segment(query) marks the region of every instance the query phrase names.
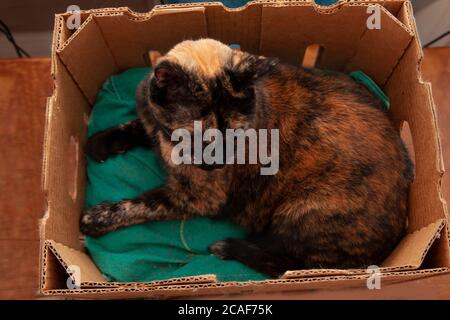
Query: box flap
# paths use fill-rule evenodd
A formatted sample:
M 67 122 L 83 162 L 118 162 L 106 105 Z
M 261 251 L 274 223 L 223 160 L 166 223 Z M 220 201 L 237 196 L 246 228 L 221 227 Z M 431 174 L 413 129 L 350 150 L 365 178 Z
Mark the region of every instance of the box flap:
M 408 122 L 414 147 L 415 159 L 415 176 L 409 192 L 409 230 L 417 230 L 438 219 L 448 219 L 447 205 L 442 193 L 442 177 L 444 173 L 444 169 L 437 117 L 431 89 L 431 84 L 423 80 L 421 72 L 423 57 L 423 52 L 418 37 L 416 36 L 407 49 L 386 84 L 384 90 L 391 100 L 390 117 L 399 128 L 404 122 Z M 432 252 L 434 257 L 428 260 L 431 266 L 450 266 L 449 228 L 446 227 L 438 244 L 434 246 Z M 412 14 L 412 5 L 408 0 L 404 5 L 399 15 L 402 20 L 411 28 L 414 34 L 419 35 Z
M 98 25 L 91 15 L 71 37 L 62 48 L 58 49 L 57 53 L 68 70 L 91 104 L 95 103 L 95 98 L 102 84 L 107 77 L 118 72 L 119 69 L 115 60 L 111 53 Z
M 88 255 L 85 253 L 74 249 L 52 240 L 48 240 L 44 242 L 45 248 L 43 249 L 49 251 L 44 257 L 45 261 L 43 263 L 44 267 L 49 265 L 48 260 L 52 258 L 48 254 L 53 255 L 54 259 L 61 267 L 59 272 L 65 272 L 62 276 L 67 278 L 74 266 L 79 269 L 80 281 L 80 288 L 102 288 L 109 287 L 113 288 L 118 287 L 147 287 L 188 284 L 211 283 L 216 283 L 217 279 L 216 275 L 212 274 L 174 278 L 165 280 L 160 280 L 148 282 L 108 282 L 104 277 Z M 53 264 L 52 268 L 57 268 Z
M 52 239 L 76 249 L 80 248 L 78 223 L 80 210 L 84 206 L 85 192 L 85 161 L 83 144 L 86 136 L 85 123 L 90 107 L 80 90 L 67 70 L 60 60 L 58 56 L 54 56 L 52 63 L 57 73 L 54 79 L 56 90 L 52 97 L 48 99 L 46 114 L 46 118 L 43 154 L 43 187 L 47 207 L 44 215 L 40 222 L 40 239 Z
M 383 267 L 397 267 L 408 266 L 404 269 L 416 269 L 420 267 L 425 258 L 425 257 L 434 241 L 440 237 L 441 231 L 446 224 L 446 219 L 440 219 L 435 222 L 412 233 L 407 235 L 400 243 L 387 259 L 382 264 Z
M 125 283 L 113 282 L 106 282 L 100 272 L 87 254 L 48 239 L 45 244 L 48 249 L 50 249 L 67 273 L 69 266 L 74 265 L 80 268 L 81 284 L 81 288 L 113 287 L 144 287 L 188 284 L 211 283 L 216 283 L 217 279 L 215 275 L 206 275 L 176 278 L 166 280 L 136 283 L 136 282 Z M 419 230 L 408 235 L 404 238 L 393 252 L 380 267 L 378 271 L 383 274 L 408 270 L 414 270 L 419 268 L 424 260 L 427 253 L 433 243 L 439 236 L 446 223 L 445 219 L 441 219 Z M 303 270 L 288 271 L 280 278 L 283 279 L 314 278 L 318 277 L 364 275 L 368 273 L 366 269 L 311 269 Z
M 261 18 L 262 6 L 254 3 L 250 3 L 243 7 L 235 9 L 228 9 L 221 4 L 205 5 L 208 37 L 218 40 L 226 44 L 239 44 L 242 51 L 259 54 L 260 42 Z
M 436 239 L 438 239 L 440 234 L 446 223 L 445 219 L 441 219 L 429 225 L 404 237 L 391 254 L 382 264 L 378 270 L 381 273 L 409 270 L 414 270 L 420 268 L 430 248 Z M 285 279 L 299 278 L 318 277 L 341 275 L 351 275 L 366 274 L 368 269 L 310 269 L 308 270 L 302 270 L 288 271 L 281 277 Z
M 128 10 L 114 15 L 105 14 L 101 15 L 95 15 L 95 19 L 102 31 L 103 37 L 113 55 L 119 69 L 122 70 L 132 67 L 146 66 L 144 56 L 150 50 L 156 50 L 162 52 L 166 52 L 179 42 L 188 39 L 195 39 L 207 37 L 207 31 L 205 13 L 205 8 L 200 6 L 185 8 L 173 8 L 167 9 L 156 8 L 149 13 L 141 14 L 135 13 Z
M 353 71 L 361 69 L 372 77 L 378 84 L 383 85 L 386 81 L 412 39 L 413 32 L 382 5 L 376 4 L 380 11 L 381 29 L 368 30 L 366 23 L 370 15 L 367 11 L 370 2 L 358 2 L 326 9 L 319 10 L 310 4 L 303 2 L 291 2 L 287 4 L 268 4 L 263 7 L 261 25 L 260 53 L 267 56 L 275 56 L 290 64 L 299 65 L 299 57 L 303 57 L 307 47 L 316 44 L 323 48 L 320 67 L 335 70 Z M 301 30 L 301 32 L 280 32 L 280 30 Z M 367 64 L 368 59 L 371 63 Z
M 365 23 L 367 18 L 365 6 L 345 6 L 332 13 L 322 13 L 316 10 L 311 4 L 293 2 L 287 6 L 269 5 L 263 7 L 261 23 L 261 33 L 260 54 L 267 56 L 274 56 L 279 58 L 283 61 L 295 65 L 299 65 L 307 47 L 313 44 L 320 44 L 323 48 L 321 67 L 337 70 L 341 70 L 353 54 L 361 36 L 366 28 Z
M 62 37 L 54 48 L 78 85 L 91 104 L 94 103 L 98 91 L 107 77 L 130 67 L 145 66 L 144 53 L 151 49 L 166 51 L 182 40 L 199 38 L 207 36 L 206 21 L 203 7 L 175 8 L 154 10 L 146 14 L 135 13 L 126 8 L 100 11 L 96 10 L 88 11 L 83 11 L 83 15 L 89 14 L 80 27 L 64 42 Z
M 380 9 L 380 29 L 370 29 L 366 27 L 366 23 L 364 23 L 364 31 L 358 43 L 356 52 L 348 61 L 344 69 L 347 73 L 357 70 L 361 70 L 370 75 L 373 80 L 380 85 L 384 85 L 390 75 L 407 48 L 413 37 L 412 31 L 383 7 L 377 4 L 376 6 Z M 365 20 L 370 15 L 365 13 Z M 371 61 L 370 65 L 366 61 Z
M 79 267 L 80 271 L 80 280 L 82 284 L 88 282 L 106 282 L 106 280 L 87 254 L 51 240 L 47 240 L 45 243 L 46 248 L 48 248 L 55 256 L 64 268 L 68 274 L 70 271 L 70 266 L 75 266 Z
M 341 290 L 350 288 L 367 290 L 367 282 L 370 276 L 368 273 L 363 275 L 346 275 L 297 279 L 289 279 L 258 281 L 209 283 L 190 285 L 179 285 L 148 287 L 131 287 L 109 288 L 102 288 L 78 290 L 43 290 L 43 294 L 48 295 L 59 295 L 64 297 L 83 298 L 97 298 L 108 299 L 131 298 L 153 298 L 198 297 L 204 295 L 248 294 L 266 292 L 284 292 L 295 291 L 298 295 L 301 291 L 316 290 Z M 383 274 L 381 282 L 383 287 L 393 284 L 448 273 L 450 272 L 450 268 L 436 268 L 434 269 L 388 273 Z
M 213 283 L 217 283 L 217 276 L 213 274 L 206 274 L 208 275 L 190 276 L 182 277 L 163 280 L 158 280 L 147 282 L 85 282 L 81 283 L 81 287 L 86 289 L 91 288 L 107 287 L 116 288 L 120 287 L 127 288 L 134 288 L 153 287 L 160 286 L 183 285 L 193 284 L 192 285 L 198 284 Z

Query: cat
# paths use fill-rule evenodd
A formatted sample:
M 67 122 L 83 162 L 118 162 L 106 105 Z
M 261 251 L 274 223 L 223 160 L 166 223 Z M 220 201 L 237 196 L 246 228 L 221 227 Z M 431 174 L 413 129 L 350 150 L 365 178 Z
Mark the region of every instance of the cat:
M 184 40 L 159 59 L 153 71 L 140 85 L 137 92 L 138 119 L 96 134 L 87 141 L 87 154 L 98 162 L 137 146 L 151 146 L 160 156 L 168 172 L 168 182 L 161 188 L 149 191 L 136 198 L 115 203 L 103 203 L 85 210 L 81 215 L 80 228 L 85 235 L 98 236 L 121 227 L 151 221 L 197 217 L 226 217 L 247 230 L 249 235 L 247 239 L 224 239 L 210 245 L 209 251 L 223 259 L 235 259 L 271 277 L 278 277 L 288 270 L 319 268 L 363 268 L 381 263 L 405 235 L 407 224 L 408 187 L 413 178 L 413 166 L 397 130 L 381 106 L 381 102 L 362 86 L 343 73 L 298 67 L 281 63 L 277 58 L 259 56 L 233 49 L 215 39 Z M 279 172 L 274 175 L 260 175 L 260 164 L 214 166 L 188 164 L 174 165 L 171 160 L 171 132 L 180 127 L 192 132 L 193 120 L 201 121 L 205 128 L 279 129 Z

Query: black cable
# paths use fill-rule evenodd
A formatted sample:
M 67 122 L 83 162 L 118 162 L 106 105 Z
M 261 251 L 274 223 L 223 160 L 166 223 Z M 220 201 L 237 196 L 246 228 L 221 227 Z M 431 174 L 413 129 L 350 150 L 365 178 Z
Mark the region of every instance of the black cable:
M 6 24 L 1 20 L 0 21 L 0 31 L 2 31 L 5 35 L 9 42 L 10 41 L 12 43 L 18 56 L 21 58 L 25 55 L 28 57 L 29 57 L 28 53 L 26 52 L 16 43 L 14 38 L 10 30 Z
M 30 57 L 30 55 L 16 43 L 15 39 L 7 25 L 1 20 L 0 21 L 0 32 L 2 32 L 6 37 L 9 42 L 13 45 L 17 55 L 18 55 L 19 58 L 23 58 L 24 56 L 29 57 Z
M 433 40 L 424 45 L 423 47 L 426 48 L 430 46 L 443 38 L 449 35 L 450 35 L 450 30 L 449 30 Z
M 23 58 L 23 55 L 29 57 L 29 54 L 18 45 L 15 40 L 10 30 L 6 24 L 2 21 L 0 19 L 0 31 L 4 33 L 6 37 L 13 45 L 18 56 L 18 57 Z
M 5 34 L 5 35 L 7 39 L 7 40 L 11 42 L 11 35 L 9 30 L 7 26 L 5 26 L 5 25 L 1 20 L 0 23 L 0 31 Z M 15 46 L 16 53 L 19 54 L 19 52 L 17 52 L 17 48 Z

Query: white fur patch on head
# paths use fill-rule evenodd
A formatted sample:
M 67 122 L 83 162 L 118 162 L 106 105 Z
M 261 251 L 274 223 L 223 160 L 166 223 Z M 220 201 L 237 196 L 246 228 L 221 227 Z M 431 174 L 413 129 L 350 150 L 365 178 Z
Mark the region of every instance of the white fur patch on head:
M 217 76 L 223 71 L 224 67 L 232 63 L 233 51 L 230 47 L 218 41 L 211 39 L 202 39 L 198 40 L 187 40 L 178 44 L 157 62 L 165 61 L 164 60 L 177 63 L 187 70 L 204 76 L 210 78 Z

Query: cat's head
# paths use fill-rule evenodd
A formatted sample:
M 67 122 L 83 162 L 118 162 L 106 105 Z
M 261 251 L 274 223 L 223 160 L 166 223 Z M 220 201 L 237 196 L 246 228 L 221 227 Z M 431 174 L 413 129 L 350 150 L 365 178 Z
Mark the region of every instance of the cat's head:
M 154 71 L 147 81 L 147 91 L 148 106 L 156 120 L 169 131 L 182 128 L 192 131 L 194 121 L 202 121 L 203 129 L 215 128 L 222 131 L 228 128 L 237 129 L 255 128 L 255 92 L 254 83 L 261 77 L 269 73 L 278 62 L 277 59 L 258 56 L 232 49 L 228 46 L 218 41 L 211 39 L 202 39 L 194 41 L 189 40 L 180 43 L 159 59 L 154 67 Z

